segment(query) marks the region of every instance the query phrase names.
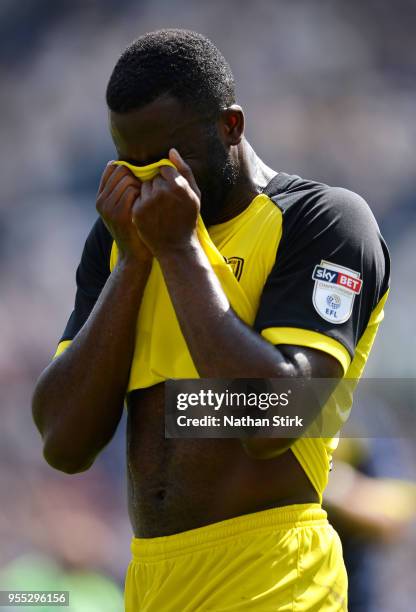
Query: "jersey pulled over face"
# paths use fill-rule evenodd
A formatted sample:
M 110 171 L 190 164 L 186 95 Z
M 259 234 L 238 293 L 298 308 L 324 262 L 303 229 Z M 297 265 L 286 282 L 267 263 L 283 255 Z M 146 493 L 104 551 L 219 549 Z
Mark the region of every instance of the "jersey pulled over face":
M 376 222 L 366 202 L 355 193 L 279 172 L 260 195 L 256 196 L 245 210 L 231 220 L 208 228 L 210 239 L 232 269 L 240 286 L 255 312 L 252 327 L 273 345 L 285 344 L 303 346 L 327 352 L 339 361 L 346 377 L 358 379 L 362 373 L 381 320 L 389 285 L 389 254 Z M 57 350 L 58 355 L 70 343 L 86 321 L 110 273 L 111 254 L 114 250 L 113 239 L 99 218 L 89 234 L 77 273 L 77 291 L 75 305 Z M 326 484 L 332 450 L 336 445 L 336 439 L 323 439 L 300 438 L 292 447 L 293 452 L 320 496 Z M 141 387 L 134 378 L 134 362 L 128 390 Z M 177 356 L 170 354 L 170 361 L 174 361 Z M 183 378 L 190 377 L 184 371 Z
M 237 180 L 238 168 L 231 156 L 229 149 L 222 141 L 218 132 L 216 120 L 209 116 L 203 116 L 195 110 L 184 106 L 180 101 L 166 93 L 142 108 L 123 113 L 109 112 L 111 135 L 121 161 L 128 162 L 134 166 L 146 166 L 168 157 L 170 148 L 176 148 L 186 163 L 190 166 L 201 193 L 201 216 L 208 225 L 216 220 L 222 209 L 227 195 Z

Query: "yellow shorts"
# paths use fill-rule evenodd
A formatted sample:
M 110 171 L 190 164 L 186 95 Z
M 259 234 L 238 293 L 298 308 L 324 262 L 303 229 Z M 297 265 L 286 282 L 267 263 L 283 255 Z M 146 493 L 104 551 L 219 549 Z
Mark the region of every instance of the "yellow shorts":
M 317 504 L 303 504 L 283 507 L 246 515 L 170 536 L 148 539 L 133 538 L 131 547 L 133 556 L 127 571 L 125 593 L 126 612 L 186 612 L 197 611 L 230 612 L 253 610 L 260 612 L 289 611 L 331 612 L 347 610 L 347 579 L 339 537 L 327 520 L 325 511 Z

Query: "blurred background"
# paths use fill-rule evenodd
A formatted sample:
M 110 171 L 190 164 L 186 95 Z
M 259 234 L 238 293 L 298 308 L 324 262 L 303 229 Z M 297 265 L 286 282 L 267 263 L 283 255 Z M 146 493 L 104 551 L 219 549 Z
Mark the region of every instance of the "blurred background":
M 104 93 L 111 70 L 125 46 L 143 32 L 164 27 L 186 27 L 211 37 L 231 64 L 237 82 L 237 96 L 247 115 L 247 138 L 270 167 L 358 191 L 370 204 L 393 255 L 392 290 L 383 324 L 366 370 L 366 376 L 412 378 L 416 375 L 415 324 L 410 315 L 416 303 L 415 265 L 416 193 L 416 48 L 415 37 L 416 5 L 415 0 L 343 2 L 339 0 L 239 0 L 200 2 L 181 0 L 2 0 L 0 7 L 1 84 L 0 247 L 0 589 L 70 589 L 72 612 L 121 612 L 124 574 L 129 560 L 130 527 L 127 516 L 124 465 L 124 421 L 110 445 L 87 474 L 69 476 L 53 471 L 42 459 L 40 439 L 30 418 L 30 398 L 35 380 L 51 358 L 72 308 L 75 290 L 75 271 L 87 233 L 95 218 L 95 194 L 103 167 L 115 155 L 108 131 Z M 351 575 L 358 572 L 361 579 L 353 583 L 354 611 L 407 612 L 413 608 L 416 595 L 413 572 L 416 560 L 416 531 L 410 510 L 415 501 L 411 486 L 390 479 L 416 480 L 415 450 L 409 439 L 400 438 L 400 423 L 395 439 L 362 441 L 341 453 L 343 467 L 333 473 L 328 504 L 340 526 L 346 547 L 353 547 Z M 356 516 L 340 516 L 340 506 L 353 499 L 357 501 Z M 373 478 L 384 488 L 371 507 Z M 399 500 L 399 509 L 393 517 L 382 514 Z

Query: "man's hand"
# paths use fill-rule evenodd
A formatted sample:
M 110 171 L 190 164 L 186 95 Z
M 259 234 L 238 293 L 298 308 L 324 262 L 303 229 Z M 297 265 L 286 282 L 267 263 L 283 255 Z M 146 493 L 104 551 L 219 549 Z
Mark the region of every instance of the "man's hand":
M 142 262 L 149 262 L 152 258 L 152 254 L 141 239 L 132 220 L 132 210 L 136 199 L 140 197 L 142 184 L 125 166 L 117 166 L 109 162 L 102 176 L 97 196 L 96 208 L 117 244 L 120 259 L 127 259 Z
M 153 180 L 142 183 L 141 192 L 136 198 L 133 208 L 133 221 L 140 237 L 155 257 L 174 251 L 185 249 L 192 245 L 196 238 L 196 227 L 198 215 L 200 208 L 200 192 L 190 168 L 175 149 L 170 149 L 169 158 L 175 165 L 177 169 L 167 166 L 161 166 L 160 173 Z

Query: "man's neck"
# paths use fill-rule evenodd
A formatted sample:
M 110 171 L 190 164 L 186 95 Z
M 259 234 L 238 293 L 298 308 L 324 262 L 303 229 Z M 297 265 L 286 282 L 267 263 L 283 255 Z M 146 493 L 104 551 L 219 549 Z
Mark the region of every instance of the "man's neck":
M 267 166 L 257 155 L 244 136 L 239 145 L 233 148 L 232 154 L 240 169 L 238 180 L 226 198 L 223 208 L 218 216 L 216 224 L 222 223 L 233 218 L 246 209 L 252 201 L 270 181 L 277 173 Z

